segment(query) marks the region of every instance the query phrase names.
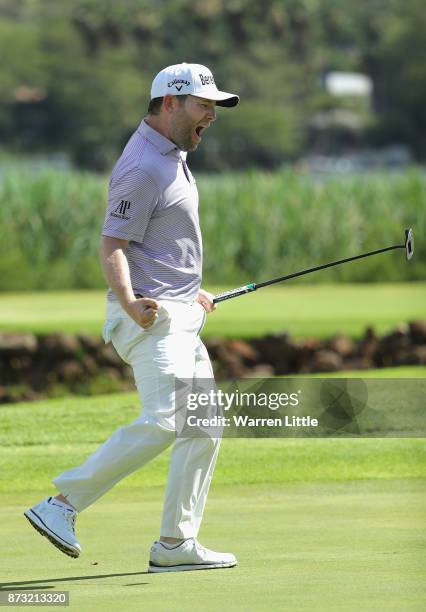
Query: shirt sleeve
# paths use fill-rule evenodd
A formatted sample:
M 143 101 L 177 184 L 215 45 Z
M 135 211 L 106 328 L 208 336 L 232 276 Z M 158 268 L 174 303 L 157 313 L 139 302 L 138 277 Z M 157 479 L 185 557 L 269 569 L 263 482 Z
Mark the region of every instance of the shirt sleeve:
M 142 242 L 146 229 L 158 203 L 160 195 L 159 190 L 154 180 L 147 173 L 140 169 L 133 169 L 121 177 L 114 178 L 110 183 L 108 197 L 108 204 L 102 231 L 102 235 Z

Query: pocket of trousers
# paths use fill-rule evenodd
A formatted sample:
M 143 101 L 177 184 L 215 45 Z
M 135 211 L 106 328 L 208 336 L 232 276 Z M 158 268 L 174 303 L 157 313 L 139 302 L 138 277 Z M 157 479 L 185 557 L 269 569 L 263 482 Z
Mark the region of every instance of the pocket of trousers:
M 199 335 L 204 327 L 206 321 L 207 315 L 207 313 L 203 306 L 198 302 L 195 302 L 193 303 L 199 305 L 202 310 L 202 317 L 197 333 L 197 335 Z
M 102 336 L 103 339 L 106 344 L 110 342 L 111 342 L 112 336 L 113 331 L 114 331 L 123 319 L 119 318 L 115 318 L 117 319 L 108 319 L 105 323 L 103 327 Z
M 107 321 L 105 328 L 104 339 L 109 338 L 118 354 L 127 364 L 131 365 L 132 361 L 132 353 L 135 346 L 143 342 L 152 335 L 163 335 L 167 334 L 167 325 L 169 321 L 169 315 L 164 309 L 160 308 L 158 316 L 153 325 L 148 328 L 143 328 L 130 317 L 115 319 Z
M 117 353 L 124 362 L 131 365 L 131 356 L 132 350 L 135 346 L 143 341 L 146 336 L 145 330 L 130 318 L 117 320 L 110 330 L 109 338 Z

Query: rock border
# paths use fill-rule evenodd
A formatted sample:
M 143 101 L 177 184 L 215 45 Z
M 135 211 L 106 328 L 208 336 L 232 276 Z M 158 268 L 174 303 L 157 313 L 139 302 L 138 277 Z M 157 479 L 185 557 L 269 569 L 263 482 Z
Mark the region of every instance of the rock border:
M 211 338 L 205 342 L 212 360 L 215 373 L 218 380 L 250 376 L 265 377 L 280 375 L 332 372 L 410 365 L 426 365 L 426 320 L 417 320 L 399 326 L 387 334 L 379 336 L 372 327 L 368 327 L 360 339 L 354 340 L 344 334 L 339 334 L 329 339 L 321 340 L 311 338 L 294 339 L 286 332 L 247 340 L 219 338 Z M 102 339 L 88 334 L 69 335 L 60 333 L 40 335 L 26 333 L 0 332 L 0 403 L 38 399 L 70 393 L 79 394 L 90 394 L 134 389 L 132 369 L 122 361 L 111 344 L 105 345 Z

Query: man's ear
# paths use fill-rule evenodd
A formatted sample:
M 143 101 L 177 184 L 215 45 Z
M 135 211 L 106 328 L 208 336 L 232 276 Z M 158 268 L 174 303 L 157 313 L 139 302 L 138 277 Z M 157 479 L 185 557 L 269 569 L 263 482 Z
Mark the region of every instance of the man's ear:
M 163 109 L 167 112 L 169 113 L 174 111 L 178 103 L 176 96 L 175 96 L 167 94 L 163 97 Z

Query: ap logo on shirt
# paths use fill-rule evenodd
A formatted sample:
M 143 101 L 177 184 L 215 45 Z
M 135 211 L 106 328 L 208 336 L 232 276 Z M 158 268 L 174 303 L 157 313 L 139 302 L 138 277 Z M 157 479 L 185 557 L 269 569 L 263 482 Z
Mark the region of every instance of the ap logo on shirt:
M 119 205 L 116 208 L 114 212 L 111 212 L 111 216 L 122 219 L 127 220 L 131 219 L 130 218 L 129 216 L 126 216 L 126 211 L 130 210 L 131 202 L 129 201 L 121 200 Z

